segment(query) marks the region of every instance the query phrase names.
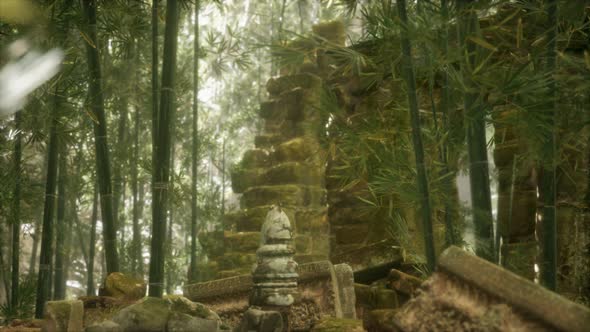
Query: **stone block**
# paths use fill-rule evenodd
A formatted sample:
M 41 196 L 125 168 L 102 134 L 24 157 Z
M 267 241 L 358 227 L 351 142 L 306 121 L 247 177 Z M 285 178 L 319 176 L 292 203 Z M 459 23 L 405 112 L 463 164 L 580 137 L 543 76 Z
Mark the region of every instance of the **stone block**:
M 282 137 L 283 141 L 289 139 L 293 137 L 300 136 L 301 134 L 298 130 L 297 124 L 294 121 L 286 119 L 279 120 L 271 119 L 267 119 L 264 123 L 264 132 L 268 135 L 278 135 Z M 274 147 L 276 148 L 276 144 Z
M 297 162 L 289 162 L 276 165 L 266 171 L 260 184 L 269 185 L 297 184 L 304 185 L 310 185 L 323 186 L 323 176 L 321 169 Z
M 274 161 L 280 163 L 298 161 L 300 162 L 305 161 L 308 163 L 317 163 L 318 167 L 321 167 L 320 158 L 323 154 L 323 151 L 317 141 L 310 137 L 298 137 L 282 143 L 276 147 L 275 151 L 271 156 Z
M 335 236 L 336 242 L 338 244 L 347 244 L 364 243 L 369 232 L 369 224 L 359 224 L 357 225 L 335 226 L 332 227 L 332 231 Z
M 312 28 L 313 33 L 327 40 L 340 46 L 344 46 L 346 39 L 346 33 L 344 25 L 340 20 L 325 22 L 313 25 Z
M 147 285 L 143 280 L 129 276 L 119 272 L 115 272 L 108 275 L 105 281 L 105 285 L 101 295 L 124 299 L 127 300 L 137 300 L 142 298 L 146 295 Z
M 214 258 L 223 255 L 225 249 L 224 246 L 224 231 L 213 231 L 209 232 L 200 232 L 198 236 L 199 242 L 204 249 L 207 254 L 209 258 Z
M 272 95 L 276 96 L 286 91 L 289 91 L 295 88 L 300 87 L 304 89 L 308 89 L 320 91 L 322 87 L 322 80 L 318 76 L 311 74 L 307 73 L 297 74 L 298 75 L 283 76 L 275 78 L 271 78 L 267 83 L 266 87 L 268 92 Z
M 251 208 L 259 206 L 268 205 L 295 206 L 316 206 L 325 204 L 325 200 L 326 194 L 325 190 L 319 187 L 310 187 L 295 185 L 276 185 L 272 186 L 262 186 L 250 188 L 244 192 L 240 202 L 242 208 Z
M 242 168 L 232 170 L 231 174 L 232 190 L 236 193 L 242 193 L 249 188 L 263 184 L 260 182 L 261 176 L 265 170 L 261 168 L 248 169 Z
M 258 168 L 268 166 L 269 161 L 269 154 L 267 151 L 259 149 L 252 149 L 246 151 L 243 156 L 241 161 L 240 166 L 245 169 L 254 168 Z
M 262 206 L 249 209 L 242 209 L 232 212 L 226 214 L 224 218 L 225 218 L 224 223 L 226 225 L 226 229 L 233 229 L 235 226 L 235 230 L 239 232 L 246 232 L 259 231 L 264 221 L 264 217 L 270 208 L 270 206 Z M 231 228 L 227 227 L 231 225 Z
M 351 225 L 367 223 L 370 217 L 366 212 L 361 209 L 350 207 L 342 207 L 344 208 L 330 209 L 330 223 L 333 225 Z
M 311 252 L 312 244 L 312 239 L 310 236 L 306 235 L 296 235 L 294 239 L 296 252 L 300 254 L 306 254 Z
M 217 259 L 217 262 L 219 265 L 220 270 L 226 270 L 241 269 L 246 268 L 246 269 L 250 268 L 256 261 L 256 255 L 253 253 L 241 253 L 243 252 L 235 253 L 227 253 Z
M 61 301 L 48 301 L 45 305 L 45 320 L 41 331 L 54 331 L 75 332 L 83 330 L 84 306 L 82 301 L 78 300 L 65 300 Z
M 336 264 L 341 263 L 346 263 L 350 265 L 355 273 L 355 278 L 362 277 L 363 271 L 367 274 L 366 278 L 376 277 L 373 280 L 384 278 L 394 266 L 399 265 L 403 260 L 402 249 L 392 240 L 385 240 L 379 242 L 364 246 L 356 250 L 346 252 L 339 255 L 332 256 L 331 261 Z
M 167 322 L 170 314 L 169 306 L 169 302 L 164 299 L 152 297 L 146 297 L 145 299 L 137 303 L 124 308 L 115 314 L 112 319 L 116 323 L 126 332 L 154 332 L 165 331 Z
M 281 112 L 279 101 L 275 100 L 271 100 L 271 101 L 262 102 L 260 105 L 259 116 L 264 119 L 284 119 L 285 112 Z
M 334 266 L 334 273 L 336 285 L 335 290 L 338 294 L 340 305 L 340 317 L 345 318 L 356 319 L 356 310 L 355 306 L 356 302 L 356 295 L 354 285 L 354 276 L 351 267 L 346 264 L 338 264 Z
M 230 232 L 225 232 L 224 241 L 226 251 L 243 254 L 255 252 L 258 247 L 260 243 L 260 232 L 240 232 L 236 233 Z
M 295 212 L 295 216 L 296 230 L 299 232 L 309 232 L 315 234 L 320 234 L 325 235 L 329 233 L 330 225 L 328 219 L 328 209 L 325 207 L 318 207 L 316 208 L 299 209 Z
M 312 233 L 312 240 L 311 253 L 317 255 L 321 255 L 329 258 L 331 248 L 330 241 L 334 240 L 326 233 Z

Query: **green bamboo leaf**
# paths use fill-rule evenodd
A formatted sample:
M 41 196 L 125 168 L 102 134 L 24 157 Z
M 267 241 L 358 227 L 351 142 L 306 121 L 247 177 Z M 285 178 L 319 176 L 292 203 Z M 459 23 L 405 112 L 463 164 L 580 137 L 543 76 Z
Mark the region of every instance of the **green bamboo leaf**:
M 495 52 L 499 49 L 485 40 L 481 38 L 473 36 L 470 36 L 466 39 L 470 40 L 476 44 L 480 46 Z

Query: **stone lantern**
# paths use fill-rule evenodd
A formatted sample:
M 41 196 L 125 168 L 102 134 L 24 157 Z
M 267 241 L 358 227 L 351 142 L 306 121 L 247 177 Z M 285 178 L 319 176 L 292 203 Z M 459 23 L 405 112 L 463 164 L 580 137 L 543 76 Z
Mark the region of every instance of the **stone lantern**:
M 293 242 L 292 231 L 289 219 L 285 213 L 279 206 L 273 206 L 267 215 L 261 231 L 261 243 L 259 248 L 256 253 L 257 261 L 253 268 L 253 277 L 254 287 L 253 292 L 250 298 L 250 304 L 265 309 L 280 310 L 281 307 L 289 307 L 295 300 L 297 293 L 297 264 L 293 258 L 295 251 L 292 242 Z

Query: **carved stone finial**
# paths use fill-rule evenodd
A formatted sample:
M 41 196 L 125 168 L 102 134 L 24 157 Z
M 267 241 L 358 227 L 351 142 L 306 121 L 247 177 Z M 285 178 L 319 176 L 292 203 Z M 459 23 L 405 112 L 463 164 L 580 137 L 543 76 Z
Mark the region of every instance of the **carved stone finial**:
M 257 257 L 257 262 L 253 268 L 253 276 L 254 286 L 253 293 L 250 299 L 250 304 L 263 307 L 285 307 L 290 306 L 294 302 L 297 291 L 297 283 L 298 275 L 296 271 L 298 265 L 293 259 L 295 251 L 292 244 L 292 231 L 289 219 L 285 213 L 279 206 L 273 206 L 267 215 L 261 231 L 261 244 L 256 253 Z

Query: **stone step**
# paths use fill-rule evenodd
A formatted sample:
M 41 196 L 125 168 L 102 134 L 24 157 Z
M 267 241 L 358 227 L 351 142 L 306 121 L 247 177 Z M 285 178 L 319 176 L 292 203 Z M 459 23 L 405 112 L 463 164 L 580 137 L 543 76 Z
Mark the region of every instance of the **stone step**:
M 326 204 L 326 190 L 320 187 L 314 186 L 305 186 L 289 184 L 287 185 L 277 185 L 253 187 L 246 190 L 241 198 L 240 203 L 241 208 L 252 208 L 258 206 L 278 204 L 288 206 L 299 206 L 303 207 L 322 206 Z
M 239 232 L 235 233 L 226 231 L 224 235 L 224 243 L 226 254 L 225 252 L 224 256 L 231 252 L 232 253 L 239 253 L 243 254 L 254 253 L 258 248 L 260 244 L 260 232 Z

